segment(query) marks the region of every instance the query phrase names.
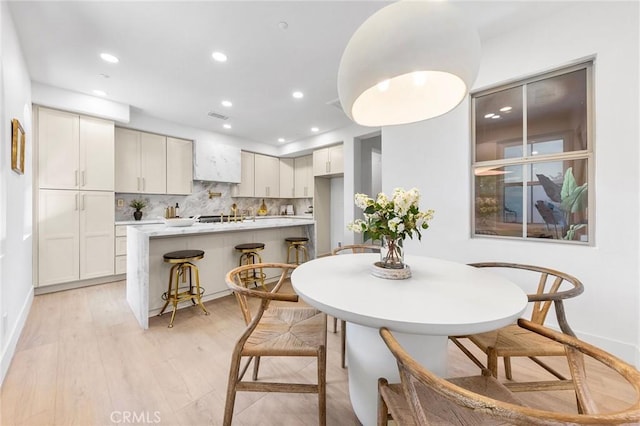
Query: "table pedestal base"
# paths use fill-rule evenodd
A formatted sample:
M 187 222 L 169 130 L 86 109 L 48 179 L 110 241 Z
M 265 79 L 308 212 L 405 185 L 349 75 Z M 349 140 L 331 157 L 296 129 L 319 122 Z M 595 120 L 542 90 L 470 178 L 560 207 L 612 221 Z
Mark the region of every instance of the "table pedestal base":
M 384 376 L 390 383 L 396 383 L 400 381 L 397 365 L 395 359 L 379 335 L 380 330 L 351 323 L 347 323 L 347 354 L 350 398 L 355 413 L 363 426 L 376 426 L 377 406 L 377 379 Z M 431 336 L 393 332 L 397 340 L 417 361 L 436 374 L 444 376 L 446 372 L 447 360 L 447 336 Z

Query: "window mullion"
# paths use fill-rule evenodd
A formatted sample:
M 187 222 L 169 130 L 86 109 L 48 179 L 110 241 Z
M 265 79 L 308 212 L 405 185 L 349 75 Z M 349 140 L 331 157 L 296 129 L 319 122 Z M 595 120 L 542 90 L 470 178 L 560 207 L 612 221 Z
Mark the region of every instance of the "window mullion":
M 529 214 L 528 201 L 528 184 L 531 165 L 523 162 L 522 177 L 522 208 L 523 216 L 522 220 L 523 224 L 522 229 L 522 238 L 526 238 L 528 234 L 528 218 Z M 528 157 L 528 146 L 527 141 L 528 137 L 527 118 L 528 114 L 527 107 L 527 95 L 526 84 L 522 84 L 522 121 L 523 119 L 522 128 L 522 150 L 523 158 Z

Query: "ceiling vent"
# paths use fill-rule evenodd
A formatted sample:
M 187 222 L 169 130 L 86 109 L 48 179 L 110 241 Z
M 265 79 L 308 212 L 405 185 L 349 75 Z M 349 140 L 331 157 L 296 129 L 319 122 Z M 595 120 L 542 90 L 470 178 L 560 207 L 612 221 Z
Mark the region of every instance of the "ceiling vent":
M 211 111 L 209 113 L 208 111 L 208 116 L 215 118 L 217 118 L 223 120 L 228 120 L 229 118 L 230 117 Z

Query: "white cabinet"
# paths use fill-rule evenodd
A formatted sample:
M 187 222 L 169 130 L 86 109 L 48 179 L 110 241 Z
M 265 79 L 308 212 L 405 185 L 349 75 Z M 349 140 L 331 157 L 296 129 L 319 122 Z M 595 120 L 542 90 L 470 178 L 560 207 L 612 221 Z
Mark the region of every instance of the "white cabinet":
M 127 248 L 126 241 L 127 225 L 115 225 L 115 274 L 126 274 L 126 250 Z
M 294 159 L 294 176 L 295 198 L 312 198 L 314 194 L 313 158 L 312 154 L 307 156 L 299 157 Z
M 241 152 L 240 148 L 216 143 L 208 140 L 196 140 L 194 143 L 194 155 L 193 164 L 194 174 L 193 179 L 196 180 L 222 182 L 241 183 Z
M 173 194 L 188 195 L 192 193 L 193 173 L 193 156 L 192 141 L 168 137 L 166 139 L 166 150 L 167 154 L 166 161 L 166 190 L 167 194 Z
M 110 192 L 58 190 L 39 190 L 38 270 L 38 285 L 42 286 L 112 275 L 114 274 L 114 194 Z
M 294 158 L 281 158 L 279 161 L 279 175 L 280 197 L 283 198 L 291 198 L 295 197 L 294 178 Z
M 343 144 L 313 151 L 313 172 L 314 176 L 328 176 L 344 173 Z
M 126 193 L 141 193 L 162 194 L 166 193 L 166 169 L 167 165 L 166 158 L 166 137 L 159 135 L 121 128 L 116 128 L 115 133 L 115 191 Z
M 254 154 L 254 197 L 275 198 L 280 198 L 280 192 L 279 169 L 280 167 L 278 158 L 259 154 Z
M 255 156 L 255 154 L 253 153 L 242 151 L 241 154 L 241 182 L 232 189 L 232 195 L 236 197 L 254 197 Z
M 46 189 L 69 189 L 114 191 L 114 122 L 56 110 L 38 107 L 37 112 L 38 150 L 39 154 L 38 165 L 38 176 L 39 188 Z

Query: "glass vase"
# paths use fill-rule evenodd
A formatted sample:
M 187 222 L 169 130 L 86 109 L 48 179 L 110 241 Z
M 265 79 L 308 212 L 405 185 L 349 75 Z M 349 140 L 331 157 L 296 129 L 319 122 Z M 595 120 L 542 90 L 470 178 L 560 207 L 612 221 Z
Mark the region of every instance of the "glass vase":
M 403 240 L 400 238 L 393 238 L 384 236 L 381 238 L 380 263 L 381 267 L 389 269 L 402 269 L 405 267 L 404 260 L 404 255 Z

